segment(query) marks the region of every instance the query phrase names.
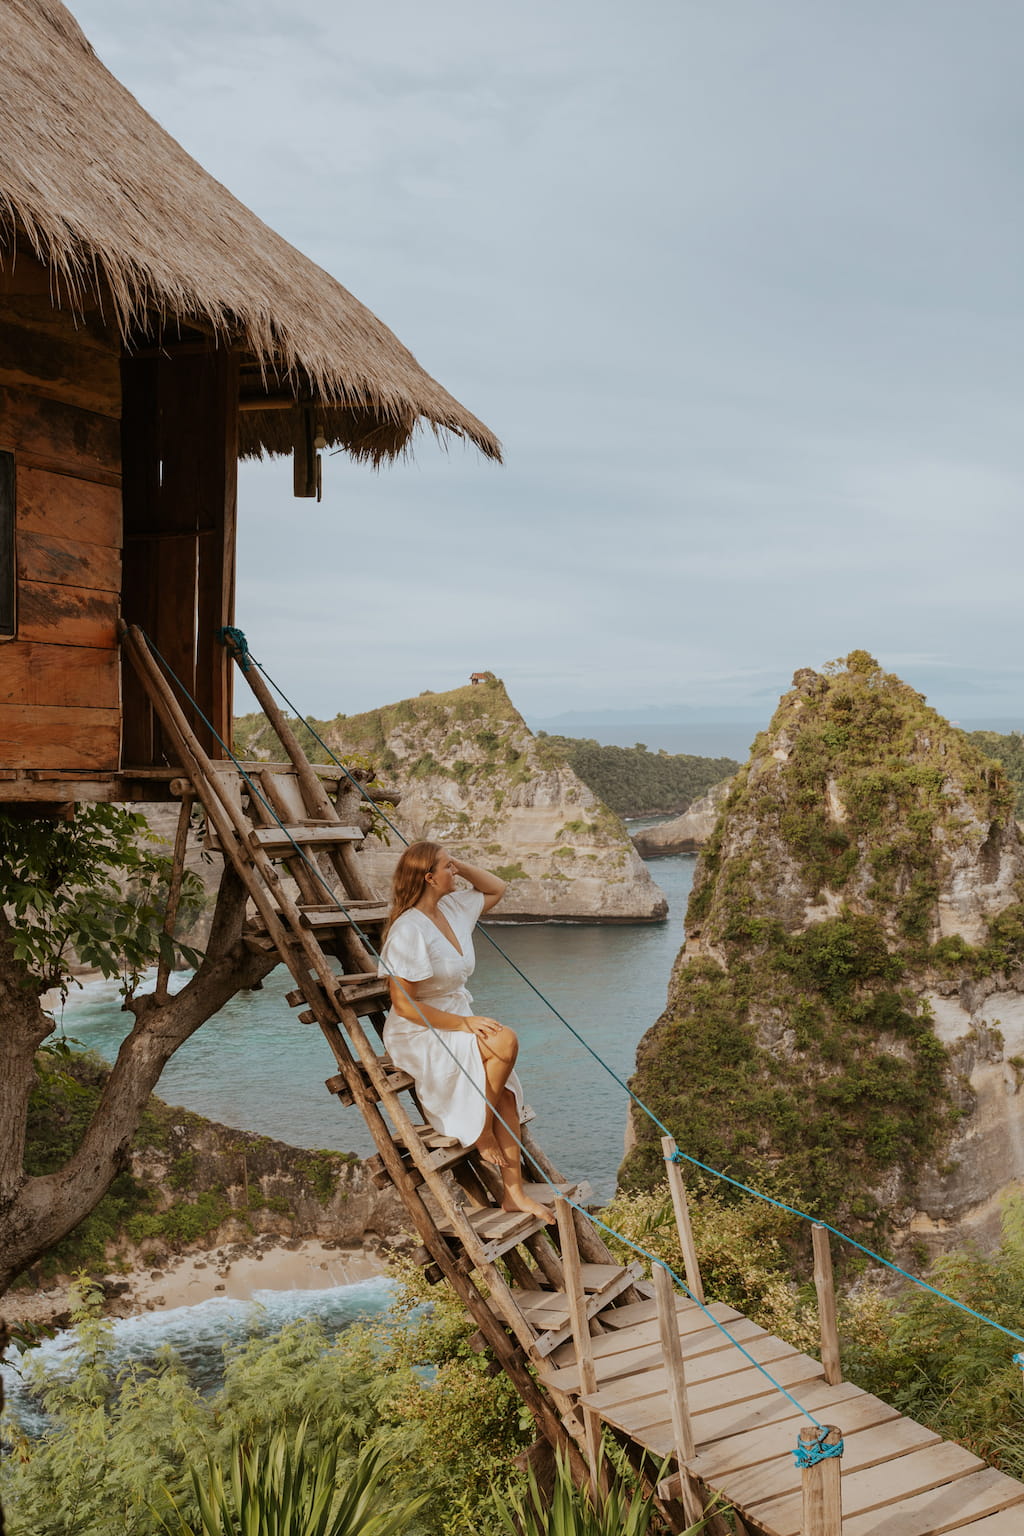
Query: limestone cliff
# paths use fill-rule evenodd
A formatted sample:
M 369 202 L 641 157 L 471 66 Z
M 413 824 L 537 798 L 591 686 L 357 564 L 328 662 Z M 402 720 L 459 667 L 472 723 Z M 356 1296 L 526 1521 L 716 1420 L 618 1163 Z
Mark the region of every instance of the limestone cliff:
M 1024 848 L 1013 814 L 1014 794 L 1001 769 L 863 651 L 817 674 L 804 669 L 730 789 L 721 818 L 701 858 L 686 920 L 686 943 L 672 975 L 667 1011 L 639 1045 L 635 1086 L 693 1156 L 774 1187 L 826 1218 L 889 1230 L 919 1257 L 972 1236 L 995 1236 L 999 1192 L 1024 1170 Z M 635 1143 L 622 1172 L 626 1185 L 641 1186 L 656 1176 L 660 1151 L 650 1124 L 634 1114 Z
M 642 857 L 649 858 L 699 851 L 707 842 L 713 833 L 723 804 L 728 794 L 731 778 L 715 785 L 704 795 L 692 801 L 687 810 L 680 815 L 632 833 L 632 841 Z
M 355 717 L 342 716 L 317 728 L 339 757 L 355 755 L 374 764 L 381 778 L 402 792 L 395 820 L 406 838 L 442 840 L 460 857 L 496 870 L 510 886 L 500 909 L 501 919 L 620 922 L 659 921 L 667 915 L 667 903 L 632 845 L 621 821 L 602 804 L 554 751 L 546 751 L 515 710 L 501 682 L 488 676 L 483 682 L 444 693 L 429 693 Z M 385 892 L 400 846 L 387 848 L 370 838 L 361 855 L 372 884 Z

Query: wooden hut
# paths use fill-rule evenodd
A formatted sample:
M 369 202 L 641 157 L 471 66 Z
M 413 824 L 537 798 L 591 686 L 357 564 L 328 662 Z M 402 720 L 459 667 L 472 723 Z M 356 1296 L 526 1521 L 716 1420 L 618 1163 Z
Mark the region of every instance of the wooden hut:
M 72 16 L 57 0 L 4 0 L 0 7 L 0 802 L 159 798 L 169 771 L 159 725 L 134 676 L 122 668 L 117 621 L 141 625 L 222 737 L 230 739 L 231 669 L 216 632 L 233 619 L 236 471 L 238 458 L 293 453 L 297 495 L 317 494 L 317 446 L 339 447 L 376 465 L 405 451 L 418 424 L 470 440 L 492 459 L 501 457 L 495 437 L 425 372 L 391 332 L 335 280 L 274 233 L 193 161 L 101 64 Z M 215 756 L 213 737 L 193 711 L 191 722 Z

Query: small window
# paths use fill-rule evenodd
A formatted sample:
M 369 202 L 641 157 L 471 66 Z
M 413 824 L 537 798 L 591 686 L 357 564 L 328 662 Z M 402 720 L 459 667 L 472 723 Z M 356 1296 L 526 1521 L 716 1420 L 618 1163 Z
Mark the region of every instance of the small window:
M 16 584 L 15 529 L 16 493 L 15 480 L 15 458 L 13 453 L 0 450 L 0 639 L 13 638 L 16 632 Z

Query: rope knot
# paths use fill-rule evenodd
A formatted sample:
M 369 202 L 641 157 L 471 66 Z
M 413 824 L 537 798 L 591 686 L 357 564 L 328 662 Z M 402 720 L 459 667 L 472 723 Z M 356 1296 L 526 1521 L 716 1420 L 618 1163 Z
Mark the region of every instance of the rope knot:
M 801 1437 L 793 1453 L 796 1466 L 801 1469 L 813 1466 L 824 1460 L 843 1456 L 844 1442 L 841 1436 L 834 1444 L 827 1441 L 831 1429 L 827 1426 L 818 1426 L 817 1432 L 813 1440 L 807 1442 Z
M 232 645 L 237 653 L 237 659 L 244 674 L 248 672 L 254 663 L 250 653 L 244 632 L 239 628 L 231 626 L 222 626 L 217 633 L 217 639 L 224 645 Z

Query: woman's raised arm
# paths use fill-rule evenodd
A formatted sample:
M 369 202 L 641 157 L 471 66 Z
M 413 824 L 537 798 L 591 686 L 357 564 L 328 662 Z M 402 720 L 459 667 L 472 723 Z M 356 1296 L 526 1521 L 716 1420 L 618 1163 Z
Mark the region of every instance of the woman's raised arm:
M 502 898 L 506 890 L 506 882 L 491 872 L 453 858 L 451 862 L 457 875 L 466 880 L 484 896 L 482 914 L 491 910 Z

